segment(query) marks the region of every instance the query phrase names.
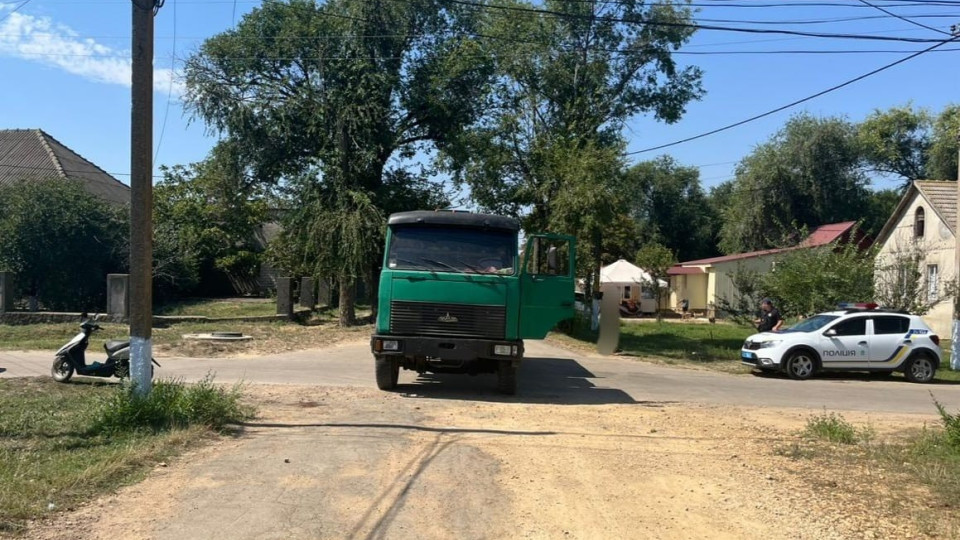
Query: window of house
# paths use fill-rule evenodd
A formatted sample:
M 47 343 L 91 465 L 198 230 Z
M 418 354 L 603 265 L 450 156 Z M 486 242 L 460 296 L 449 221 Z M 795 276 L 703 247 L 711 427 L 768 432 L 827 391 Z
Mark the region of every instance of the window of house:
M 915 213 L 914 232 L 916 238 L 922 238 L 924 235 L 924 210 L 922 207 L 918 207 Z
M 623 299 L 630 299 L 631 297 L 631 286 L 624 286 L 623 289 Z
M 932 303 L 938 301 L 939 297 L 939 280 L 938 265 L 927 265 L 927 300 Z

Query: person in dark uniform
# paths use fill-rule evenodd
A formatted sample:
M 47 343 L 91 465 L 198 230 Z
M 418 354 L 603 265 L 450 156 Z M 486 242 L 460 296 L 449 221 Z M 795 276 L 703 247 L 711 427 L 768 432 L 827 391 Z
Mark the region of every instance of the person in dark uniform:
M 777 331 L 783 326 L 783 320 L 781 315 L 778 310 L 774 307 L 770 298 L 764 298 L 761 303 L 759 318 L 754 321 L 757 326 L 758 332 L 764 332 Z

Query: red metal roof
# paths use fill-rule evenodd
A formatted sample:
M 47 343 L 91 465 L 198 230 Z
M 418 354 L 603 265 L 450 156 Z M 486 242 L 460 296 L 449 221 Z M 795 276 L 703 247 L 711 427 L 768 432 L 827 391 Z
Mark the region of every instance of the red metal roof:
M 694 265 L 708 265 L 712 264 L 759 257 L 803 248 L 823 246 L 835 242 L 854 228 L 856 221 L 823 225 L 817 228 L 797 246 L 785 248 L 770 249 L 690 261 L 680 262 L 677 266 Z

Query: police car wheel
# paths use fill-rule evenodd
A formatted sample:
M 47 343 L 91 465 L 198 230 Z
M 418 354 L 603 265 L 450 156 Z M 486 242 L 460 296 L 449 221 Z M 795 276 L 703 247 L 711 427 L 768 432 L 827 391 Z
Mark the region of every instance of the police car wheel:
M 796 380 L 805 380 L 810 378 L 816 370 L 816 362 L 811 353 L 804 351 L 796 351 L 790 355 L 785 365 L 785 369 L 789 377 Z
M 929 383 L 934 377 L 935 372 L 934 363 L 926 354 L 921 354 L 909 360 L 905 368 L 905 376 L 910 382 L 921 383 Z

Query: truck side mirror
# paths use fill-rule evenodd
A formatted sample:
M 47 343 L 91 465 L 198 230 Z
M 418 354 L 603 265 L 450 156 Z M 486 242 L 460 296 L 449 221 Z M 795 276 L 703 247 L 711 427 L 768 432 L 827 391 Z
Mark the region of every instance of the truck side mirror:
M 558 265 L 557 250 L 556 246 L 552 246 L 548 248 L 547 257 L 547 265 L 549 274 L 553 275 L 557 275 L 559 266 Z

